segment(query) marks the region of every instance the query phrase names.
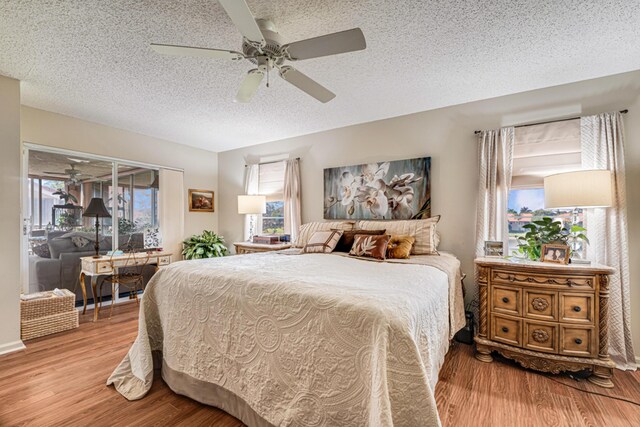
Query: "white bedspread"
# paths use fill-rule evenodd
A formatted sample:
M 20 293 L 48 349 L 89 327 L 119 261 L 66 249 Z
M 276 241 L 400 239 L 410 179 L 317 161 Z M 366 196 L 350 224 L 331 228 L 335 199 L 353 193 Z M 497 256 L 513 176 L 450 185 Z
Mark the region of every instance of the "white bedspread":
M 440 426 L 433 390 L 452 335 L 464 322 L 463 308 L 455 276 L 460 263 L 452 256 L 411 258 L 411 263 L 370 262 L 352 258 L 322 254 L 287 255 L 274 252 L 204 260 L 178 262 L 159 271 L 147 285 L 140 309 L 139 335 L 123 361 L 107 381 L 128 399 L 140 399 L 147 393 L 153 380 L 153 351 L 161 351 L 166 366 L 193 379 L 218 385 L 240 397 L 263 419 L 275 425 L 332 426 Z M 438 268 L 423 263 L 441 264 Z

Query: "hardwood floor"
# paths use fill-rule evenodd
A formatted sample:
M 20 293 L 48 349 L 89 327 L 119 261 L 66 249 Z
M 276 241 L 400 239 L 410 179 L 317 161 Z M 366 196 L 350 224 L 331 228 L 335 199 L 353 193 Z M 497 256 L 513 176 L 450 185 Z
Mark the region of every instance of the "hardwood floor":
M 126 353 L 137 333 L 137 305 L 123 304 L 115 308 L 113 318 L 108 320 L 106 311 L 97 324 L 92 322 L 92 311 L 82 316 L 80 329 L 26 342 L 27 350 L 0 357 L 0 426 L 214 426 L 230 427 L 243 424 L 221 411 L 175 394 L 158 377 L 147 397 L 130 403 L 104 382 Z M 436 398 L 443 426 L 636 426 L 640 425 L 640 406 L 574 390 L 556 380 L 583 389 L 640 402 L 640 373 L 616 371 L 614 377 L 615 388 L 610 390 L 599 388 L 585 381 L 577 382 L 565 376 L 554 376 L 555 381 L 535 372 L 527 371 L 508 361 L 498 361 L 488 364 L 477 361 L 470 346 L 455 344 L 449 352 L 436 389 Z

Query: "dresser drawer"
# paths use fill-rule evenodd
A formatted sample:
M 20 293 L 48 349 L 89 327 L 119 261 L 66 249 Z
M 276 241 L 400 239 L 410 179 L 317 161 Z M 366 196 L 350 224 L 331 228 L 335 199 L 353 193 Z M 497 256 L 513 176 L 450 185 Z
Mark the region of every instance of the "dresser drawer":
M 491 328 L 490 339 L 507 344 L 519 347 L 522 347 L 522 320 L 505 316 L 496 315 L 492 315 L 491 322 Z
M 161 266 L 170 264 L 170 256 L 163 256 L 158 258 L 158 265 Z
M 524 324 L 523 343 L 523 347 L 530 350 L 548 353 L 558 353 L 558 325 L 556 324 L 543 322 L 535 322 L 526 320 Z
M 560 311 L 561 315 L 559 319 L 563 322 L 579 323 L 593 325 L 595 304 L 594 294 L 584 293 L 567 293 L 561 292 L 559 297 Z
M 558 295 L 556 291 L 532 290 L 524 289 L 524 316 L 528 318 L 541 320 L 554 321 L 558 321 Z
M 492 295 L 491 304 L 491 308 L 492 312 L 520 316 L 522 312 L 521 307 L 521 295 L 522 291 L 521 288 L 501 286 L 493 286 L 491 291 Z
M 560 325 L 560 354 L 570 356 L 597 357 L 597 345 L 595 341 L 595 328 Z
M 497 283 L 513 285 L 530 286 L 539 286 L 549 288 L 562 288 L 583 289 L 585 290 L 594 289 L 594 276 L 588 276 L 534 273 L 517 272 L 497 269 L 492 271 L 492 283 Z

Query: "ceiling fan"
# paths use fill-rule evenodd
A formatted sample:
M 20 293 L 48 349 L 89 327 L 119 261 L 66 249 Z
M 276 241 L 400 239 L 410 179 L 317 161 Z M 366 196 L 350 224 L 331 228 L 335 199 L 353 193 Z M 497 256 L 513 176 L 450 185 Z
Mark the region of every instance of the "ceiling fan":
M 68 175 L 69 177 L 68 182 L 70 183 L 77 184 L 80 180 L 79 176 L 84 178 L 82 179 L 88 179 L 93 177 L 83 173 L 79 170 L 75 168 L 75 164 L 71 163 L 69 168 L 65 169 L 64 172 L 45 171 L 42 173 L 49 175 L 60 175 L 64 176 Z
M 151 43 L 153 51 L 164 54 L 235 60 L 246 59 L 258 67 L 248 71 L 237 93 L 235 101 L 243 103 L 249 102 L 257 91 L 266 73 L 268 88 L 269 84 L 269 72 L 276 68 L 280 77 L 321 102 L 326 103 L 337 95 L 291 66 L 284 63 L 288 61 L 296 61 L 362 50 L 366 48 L 366 41 L 360 28 L 356 28 L 299 41 L 285 44 L 272 21 L 254 18 L 245 0 L 218 0 L 235 25 L 243 36 L 242 52 L 237 51 Z

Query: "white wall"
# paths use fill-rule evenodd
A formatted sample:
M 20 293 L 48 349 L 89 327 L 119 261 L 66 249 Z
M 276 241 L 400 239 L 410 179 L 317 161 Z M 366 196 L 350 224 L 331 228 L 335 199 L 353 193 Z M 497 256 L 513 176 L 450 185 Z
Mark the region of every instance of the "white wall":
M 303 222 L 323 219 L 323 168 L 336 166 L 423 156 L 432 156 L 432 215 L 442 214 L 442 219 L 438 227 L 442 237 L 441 248 L 454 253 L 461 259 L 464 271 L 472 277 L 473 268 L 477 179 L 477 150 L 474 130 L 495 128 L 505 125 L 583 115 L 629 108 L 627 118 L 627 164 L 629 195 L 629 226 L 631 245 L 631 268 L 633 311 L 633 326 L 636 354 L 640 354 L 640 191 L 638 187 L 640 174 L 640 71 L 486 100 L 328 131 L 219 153 L 220 230 L 229 242 L 242 239 L 243 219 L 237 212 L 236 196 L 243 193 L 244 164 L 265 156 L 286 153 L 301 157 L 302 201 Z
M 218 208 L 219 204 L 217 179 L 218 169 L 217 153 L 190 147 L 132 132 L 114 128 L 55 113 L 23 106 L 21 121 L 22 141 L 92 154 L 102 155 L 154 164 L 161 166 L 184 169 L 185 200 L 175 200 L 184 207 L 185 227 L 185 237 L 202 232 L 204 229 L 218 231 Z M 189 212 L 186 197 L 189 189 L 206 189 L 215 191 L 215 213 Z
M 20 284 L 20 252 L 21 234 L 20 205 L 21 201 L 20 192 L 21 163 L 20 148 L 20 90 L 19 81 L 0 75 L 0 190 L 0 234 L 2 241 L 0 248 L 0 271 L 2 275 L 0 282 L 0 354 L 24 348 L 20 338 L 19 306 Z

